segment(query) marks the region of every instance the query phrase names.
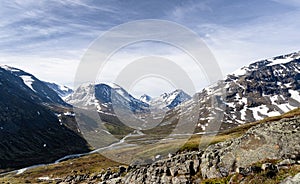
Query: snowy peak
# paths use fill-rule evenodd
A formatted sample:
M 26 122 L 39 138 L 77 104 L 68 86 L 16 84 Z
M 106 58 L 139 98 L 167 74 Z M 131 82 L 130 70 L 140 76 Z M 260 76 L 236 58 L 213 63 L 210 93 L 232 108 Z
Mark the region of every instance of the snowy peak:
M 258 61 L 253 63 L 248 66 L 245 66 L 229 74 L 229 75 L 238 76 L 236 77 L 246 75 L 247 73 L 255 71 L 260 70 L 265 67 L 269 67 L 277 65 L 282 66 L 284 67 L 285 65 L 291 63 L 289 62 L 294 62 L 300 59 L 300 51 L 298 52 L 296 52 L 289 54 L 275 57 L 264 60 Z
M 175 90 L 175 91 L 171 93 L 166 96 L 165 101 L 167 105 L 168 108 L 171 109 L 184 102 L 191 99 L 191 95 L 190 97 L 188 94 L 181 90 Z
M 172 109 L 179 105 L 180 104 L 186 101 L 191 99 L 191 96 L 190 96 L 183 91 L 178 89 L 170 93 L 164 93 L 159 96 L 159 97 L 151 99 L 148 103 L 153 106 L 159 108 L 163 108 Z
M 149 110 L 149 105 L 135 98 L 131 95 L 125 90 L 121 87 L 115 84 L 109 83 L 103 83 L 99 84 L 84 84 L 78 87 L 75 91 L 72 96 L 66 99 L 70 103 L 74 105 L 79 106 L 83 108 L 92 108 L 96 107 L 99 112 L 110 113 L 114 113 L 113 107 L 122 107 L 125 109 L 129 109 L 135 113 L 140 112 L 145 112 Z
M 165 93 L 160 96 L 156 98 L 153 98 L 148 95 L 143 95 L 138 99 L 134 97 L 119 85 L 111 83 L 101 83 L 99 84 L 83 84 L 76 89 L 72 95 L 66 98 L 67 102 L 78 107 L 84 108 L 88 109 L 96 107 L 97 111 L 103 113 L 108 113 L 113 114 L 115 109 L 113 108 L 121 108 L 128 109 L 135 113 L 146 113 L 150 112 L 150 109 L 160 109 L 169 110 L 192 98 L 182 90 L 176 90 L 171 93 Z
M 138 99 L 145 103 L 149 103 L 152 99 L 153 98 L 148 95 L 145 94 L 143 95 Z

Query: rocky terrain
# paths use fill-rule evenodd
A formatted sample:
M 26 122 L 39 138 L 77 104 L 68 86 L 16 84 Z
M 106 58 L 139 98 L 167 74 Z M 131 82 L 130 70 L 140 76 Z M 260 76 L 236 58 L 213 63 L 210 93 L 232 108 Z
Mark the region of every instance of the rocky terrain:
M 266 172 L 266 176 L 272 178 L 282 169 L 288 169 L 293 165 L 300 165 L 300 116 L 295 118 L 285 119 L 269 123 L 263 123 L 251 128 L 241 137 L 212 145 L 204 150 L 178 154 L 169 158 L 157 161 L 149 166 L 137 166 L 132 168 L 125 176 L 118 179 L 113 179 L 110 183 L 118 183 L 115 181 L 120 181 L 120 183 L 199 183 L 203 180 L 209 178 L 222 178 L 237 173 L 243 176 L 251 175 L 263 172 Z M 258 163 L 262 163 L 259 165 L 254 165 Z M 300 182 L 299 176 L 297 182 Z M 296 180 L 297 176 L 293 179 Z
M 296 52 L 291 54 L 276 57 L 260 61 L 255 62 L 236 71 L 228 75 L 222 80 L 204 89 L 200 92 L 194 95 L 192 100 L 187 101 L 168 112 L 167 117 L 178 117 L 176 118 L 170 118 L 163 124 L 170 123 L 179 117 L 189 116 L 189 114 L 198 113 L 197 127 L 196 132 L 201 132 L 211 128 L 212 124 L 222 122 L 220 129 L 223 130 L 234 127 L 238 125 L 263 119 L 266 117 L 275 116 L 287 112 L 300 106 L 300 97 L 299 93 L 300 89 L 299 81 L 300 61 L 300 52 Z M 217 117 L 220 121 L 214 121 Z M 192 121 L 191 117 L 190 115 L 190 121 Z

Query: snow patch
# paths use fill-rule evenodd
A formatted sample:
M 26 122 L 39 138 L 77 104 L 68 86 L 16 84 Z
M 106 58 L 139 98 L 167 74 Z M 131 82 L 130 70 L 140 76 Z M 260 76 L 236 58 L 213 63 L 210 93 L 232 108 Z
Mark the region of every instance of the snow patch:
M 241 76 L 246 74 L 247 72 L 247 67 L 243 67 L 231 73 L 230 74 L 230 75 Z
M 39 177 L 38 180 L 46 181 L 50 180 L 50 177 L 46 176 L 48 177 Z
M 271 61 L 271 63 L 265 66 L 271 66 L 280 64 L 284 64 L 292 61 L 296 59 L 300 58 L 299 56 L 295 58 L 289 57 L 281 59 L 277 59 L 273 60 L 271 59 L 267 61 Z
M 20 72 L 21 70 L 11 67 L 10 67 L 6 65 L 2 65 L 4 66 L 0 66 L 2 68 L 8 71 L 15 72 Z
M 289 91 L 290 95 L 291 93 L 291 98 L 292 98 L 297 101 L 300 101 L 300 96 L 298 91 L 290 90 Z
M 22 79 L 25 85 L 29 87 L 32 91 L 36 92 L 32 86 L 32 85 L 34 81 L 34 79 L 32 79 L 32 76 L 24 75 L 20 76 Z
M 28 169 L 26 168 L 22 168 L 24 169 L 19 169 L 16 174 L 17 175 L 19 175 L 23 173 Z
M 75 116 L 75 113 L 69 112 L 65 112 L 64 115 L 67 116 Z

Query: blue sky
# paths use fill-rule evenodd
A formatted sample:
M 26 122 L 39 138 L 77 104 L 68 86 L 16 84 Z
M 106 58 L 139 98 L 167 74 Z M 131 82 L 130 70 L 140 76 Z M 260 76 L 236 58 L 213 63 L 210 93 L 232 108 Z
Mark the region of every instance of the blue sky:
M 0 5 L 0 64 L 5 64 L 17 67 L 32 73 L 42 79 L 72 86 L 76 69 L 81 57 L 92 42 L 104 32 L 115 26 L 129 21 L 145 19 L 159 19 L 173 21 L 189 28 L 198 34 L 212 51 L 216 58 L 224 75 L 256 60 L 300 50 L 300 1 L 296 0 L 179 0 L 151 0 L 147 1 L 133 0 L 50 0 L 46 1 L 24 0 L 1 0 Z M 137 96 L 143 92 L 137 88 L 147 88 L 146 92 L 154 96 L 165 90 L 171 90 L 171 87 L 164 83 L 165 88 L 154 89 L 152 84 L 147 86 L 145 81 L 133 91 Z M 149 50 L 146 46 L 142 46 L 134 53 L 122 52 L 119 57 L 125 60 Z M 204 82 L 196 86 L 198 90 L 209 83 Z M 107 75 L 105 80 L 109 81 L 111 77 Z M 163 48 L 160 52 L 165 49 L 167 54 L 168 48 Z

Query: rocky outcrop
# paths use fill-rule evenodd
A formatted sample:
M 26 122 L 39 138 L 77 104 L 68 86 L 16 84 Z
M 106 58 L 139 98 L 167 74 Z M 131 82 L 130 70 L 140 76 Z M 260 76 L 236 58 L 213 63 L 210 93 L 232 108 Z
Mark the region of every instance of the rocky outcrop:
M 248 167 L 257 162 L 268 160 L 276 160 L 287 159 L 300 160 L 300 118 L 293 118 L 291 119 L 284 119 L 280 121 L 270 123 L 266 123 L 250 128 L 242 137 L 235 139 L 223 142 L 210 146 L 201 157 L 201 172 L 203 178 L 215 178 L 228 176 L 229 174 L 233 173 L 238 169 Z
M 293 177 L 289 177 L 287 178 L 282 182 L 280 183 L 283 184 L 299 184 L 300 182 L 300 173 L 299 173 Z
M 169 158 L 158 161 L 150 165 L 146 166 L 136 166 L 124 177 L 123 181 L 126 183 L 138 184 L 139 183 L 189 183 L 193 180 L 193 176 L 194 176 L 199 172 L 200 160 L 202 152 L 195 151 L 193 152 L 183 153 Z

